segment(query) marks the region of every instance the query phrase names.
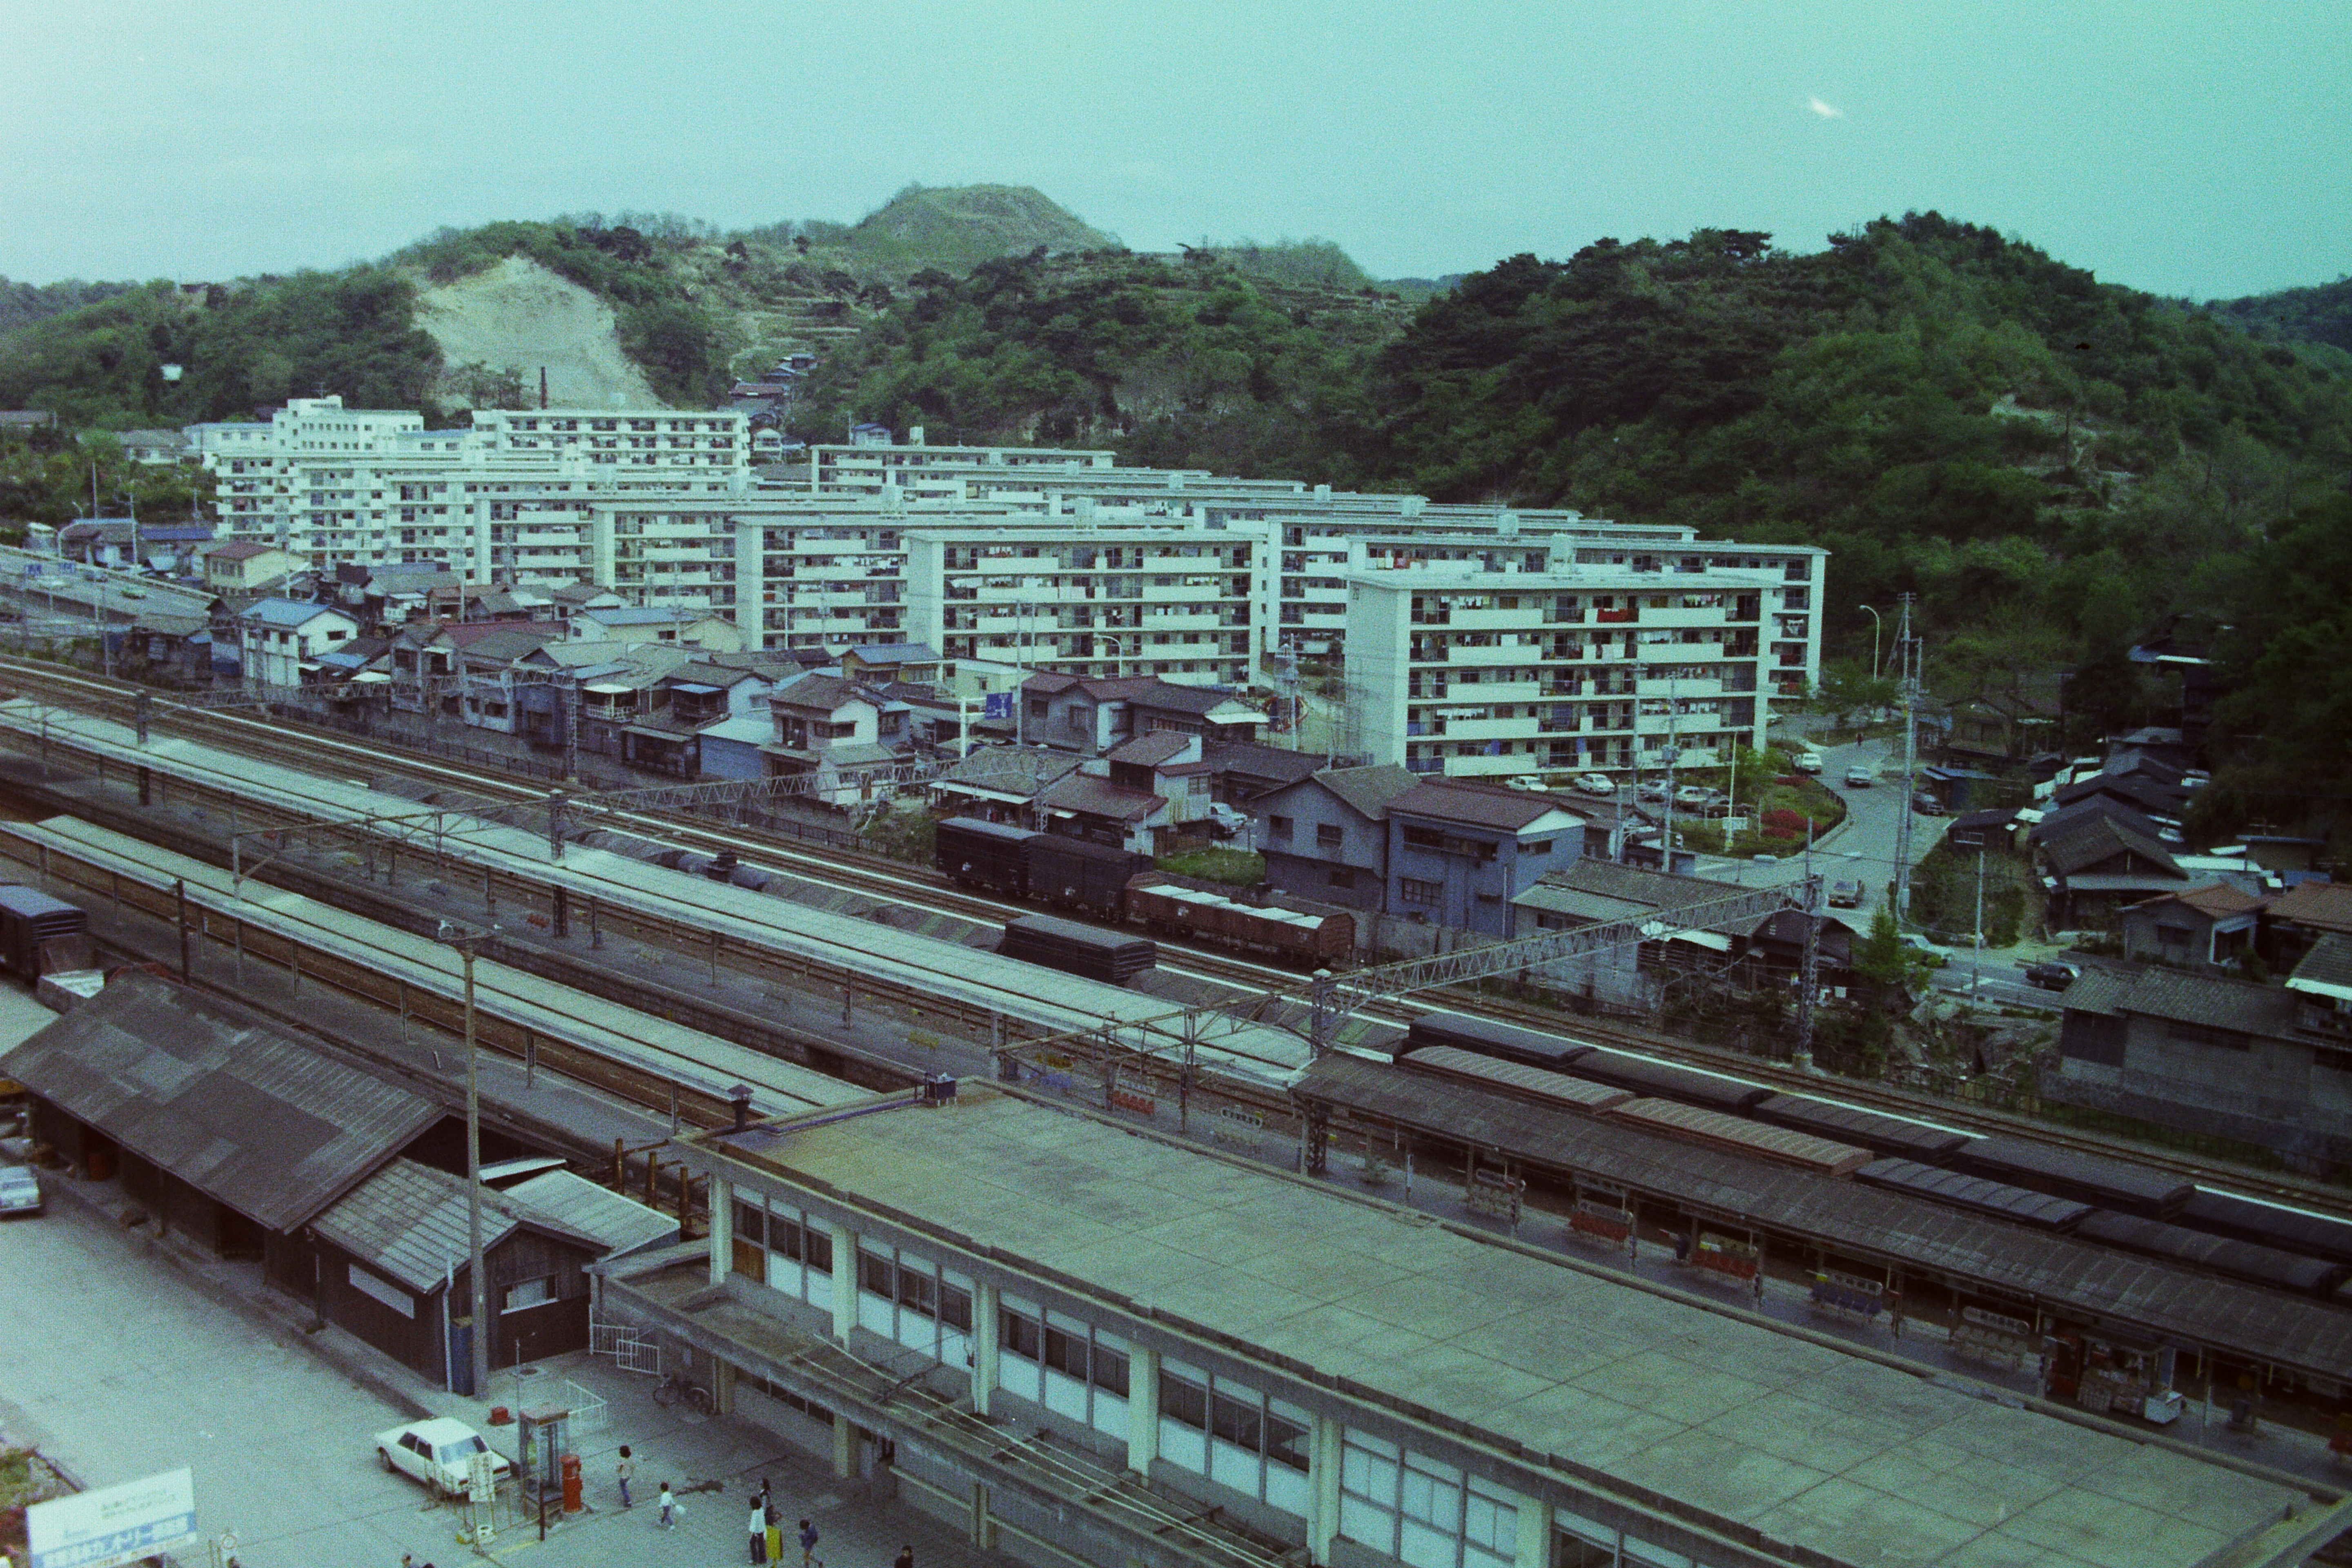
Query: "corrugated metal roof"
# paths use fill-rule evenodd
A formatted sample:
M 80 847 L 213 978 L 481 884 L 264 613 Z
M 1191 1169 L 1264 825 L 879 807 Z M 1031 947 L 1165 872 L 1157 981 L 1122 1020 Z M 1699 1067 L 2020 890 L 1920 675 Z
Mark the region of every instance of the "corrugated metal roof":
M 420 1292 L 429 1291 L 466 1261 L 469 1252 L 467 1184 L 462 1177 L 401 1158 L 383 1168 L 312 1221 L 317 1233 L 353 1257 Z M 482 1243 L 487 1252 L 526 1224 L 601 1252 L 597 1239 L 544 1215 L 514 1194 L 482 1189 Z
M 509 1195 L 575 1232 L 593 1237 L 613 1255 L 623 1254 L 675 1238 L 680 1230 L 677 1219 L 568 1171 L 551 1171 L 508 1189 Z
M 116 978 L 100 994 L 0 1058 L 0 1070 L 119 1143 L 268 1229 L 288 1230 L 304 1223 L 439 1120 L 437 1106 L 289 1038 L 236 1005 L 136 973 Z
M 1799 1169 L 1666 1139 L 1600 1117 L 1565 1113 L 1469 1085 L 1400 1072 L 1388 1064 L 1335 1053 L 1307 1067 L 1293 1089 L 1300 1099 L 1394 1119 L 1440 1137 L 1515 1152 L 1556 1170 L 1677 1200 L 1706 1216 L 1721 1215 L 1836 1244 L 1845 1250 L 2033 1295 L 2102 1321 L 2157 1332 L 2178 1343 L 2223 1346 L 2334 1378 L 2352 1363 L 2352 1313 L 1913 1198 Z

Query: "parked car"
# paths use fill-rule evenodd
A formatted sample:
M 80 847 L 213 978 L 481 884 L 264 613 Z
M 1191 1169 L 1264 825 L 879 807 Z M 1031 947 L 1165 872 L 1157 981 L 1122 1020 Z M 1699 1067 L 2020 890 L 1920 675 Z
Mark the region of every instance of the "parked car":
M 1578 792 L 1612 799 L 1617 793 L 1617 784 L 1608 774 L 1597 773 L 1585 773 L 1575 779 L 1573 786 Z
M 1547 787 L 1539 776 L 1531 774 L 1511 774 L 1503 781 L 1507 787 L 1526 793 L 1546 793 Z
M 0 1216 L 11 1217 L 39 1215 L 44 1211 L 45 1202 L 37 1173 L 28 1165 L 0 1164 Z
M 1945 815 L 1945 808 L 1942 804 L 1931 792 L 1922 790 L 1914 792 L 1912 799 L 1912 808 L 1915 813 L 1924 816 L 1937 816 Z
M 2023 973 L 2027 983 L 2037 987 L 2057 991 L 2066 990 L 2081 974 L 2081 965 L 2069 961 L 2052 960 L 2027 965 Z
M 1252 818 L 1236 807 L 1223 802 L 1215 802 L 1210 806 L 1210 819 L 1216 833 L 1223 837 L 1230 837 L 1248 832 L 1252 826 Z
M 1635 796 L 1638 801 L 1654 804 L 1662 804 L 1672 799 L 1672 787 L 1663 780 L 1652 780 L 1640 784 L 1635 791 Z
M 1851 879 L 1836 879 L 1828 884 L 1827 901 L 1831 908 L 1858 908 L 1864 897 L 1863 884 L 1858 880 Z
M 1865 765 L 1858 763 L 1848 768 L 1843 776 L 1843 784 L 1849 788 L 1868 788 L 1874 784 L 1876 776 L 1874 771 Z
M 1899 939 L 1902 945 L 1922 959 L 1931 968 L 1941 968 L 1951 963 L 1952 953 L 1949 948 L 1937 944 L 1920 933 L 1910 932 L 1902 934 Z
M 1702 807 L 1723 798 L 1722 792 L 1703 786 L 1686 785 L 1675 790 L 1673 798 L 1675 805 L 1686 807 Z
M 378 1433 L 373 1440 L 383 1468 L 407 1474 L 423 1482 L 436 1496 L 463 1493 L 468 1485 L 468 1468 L 474 1453 L 492 1450 L 473 1429 L 455 1418 L 441 1417 L 414 1422 Z M 508 1460 L 493 1452 L 495 1473 L 502 1479 L 512 1471 Z
M 1790 765 L 1793 772 L 1806 775 L 1820 775 L 1824 770 L 1823 760 L 1818 752 L 1808 750 L 1793 752 Z

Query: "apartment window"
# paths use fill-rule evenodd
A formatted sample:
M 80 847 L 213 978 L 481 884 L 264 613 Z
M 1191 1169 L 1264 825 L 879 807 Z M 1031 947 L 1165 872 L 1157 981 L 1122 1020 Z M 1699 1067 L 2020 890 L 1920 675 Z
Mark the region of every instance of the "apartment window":
M 1294 829 L 1294 819 L 1287 816 L 1276 814 L 1267 817 L 1268 836 L 1275 841 L 1287 843 L 1292 839 Z
M 1405 905 L 1435 906 L 1442 900 L 1443 886 L 1440 882 L 1402 877 L 1400 880 L 1400 899 Z
M 969 1277 L 909 1250 L 868 1245 L 859 1247 L 857 1318 L 861 1327 L 906 1347 L 929 1353 L 947 1365 L 969 1365 L 971 1360 L 970 1336 L 973 1284 Z
M 1318 847 L 1328 850 L 1336 850 L 1344 847 L 1344 828 L 1339 824 L 1318 824 L 1316 834 Z
M 1327 884 L 1335 889 L 1353 889 L 1356 885 L 1357 872 L 1351 868 L 1332 867 L 1327 870 Z

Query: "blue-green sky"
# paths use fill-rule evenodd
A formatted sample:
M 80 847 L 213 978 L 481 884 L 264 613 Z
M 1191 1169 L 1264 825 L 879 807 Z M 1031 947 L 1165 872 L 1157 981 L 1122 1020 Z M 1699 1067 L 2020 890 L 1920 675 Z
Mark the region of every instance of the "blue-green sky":
M 2011 232 L 2114 281 L 2204 299 L 2332 279 L 2352 269 L 2352 4 L 2273 0 L 1906 5 L 1478 3 L 1040 4 L 603 3 L 0 0 L 0 275 L 209 278 L 374 257 L 440 226 L 574 211 L 670 210 L 733 226 L 807 216 L 854 221 L 905 184 L 1028 183 L 1140 249 L 1209 237 L 1328 237 L 1382 277 L 1469 270 L 1523 249 L 1555 258 L 1602 236 L 1678 235 L 1703 225 L 1765 229 L 1800 248 L 1879 214 L 1929 207 Z

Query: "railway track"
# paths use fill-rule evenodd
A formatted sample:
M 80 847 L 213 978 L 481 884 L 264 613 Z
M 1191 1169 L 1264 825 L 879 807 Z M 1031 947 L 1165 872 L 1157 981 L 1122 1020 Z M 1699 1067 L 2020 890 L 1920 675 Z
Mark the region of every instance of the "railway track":
M 1401 1027 L 1420 1013 L 1443 1008 L 1648 1055 L 1681 1065 L 1969 1132 L 2025 1136 L 2073 1152 L 2156 1167 L 2248 1195 L 2352 1219 L 2352 1194 L 2317 1184 L 2073 1129 L 1959 1101 L 1813 1073 L 1612 1022 L 1451 988 L 1423 994 L 1419 1002 L 1367 1009 L 1364 1015 Z M 633 811 L 615 815 L 618 826 L 713 855 L 724 850 L 775 874 L 992 925 L 1033 910 L 1030 907 L 965 893 L 919 868 L 837 850 L 816 855 L 786 836 L 733 825 L 716 825 L 682 811 Z M 551 791 L 505 775 L 441 761 L 387 742 L 352 741 L 325 731 L 289 731 L 279 721 L 176 706 L 159 695 L 152 710 L 152 726 L 220 743 L 297 771 L 392 773 L 489 801 L 520 805 L 546 800 Z M 0 656 L 0 680 L 73 710 L 129 722 L 135 689 L 125 684 Z M 1297 973 L 1181 944 L 1160 944 L 1181 959 L 1162 968 L 1255 994 L 1295 992 L 1304 983 Z M 1294 1107 L 1264 1089 L 1235 1084 L 1226 1092 L 1239 1103 L 1290 1120 Z M 1068 1055 L 1087 1062 L 1087 1047 L 1073 1041 Z

